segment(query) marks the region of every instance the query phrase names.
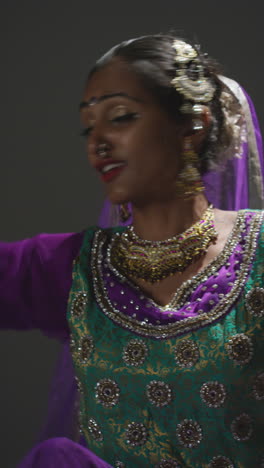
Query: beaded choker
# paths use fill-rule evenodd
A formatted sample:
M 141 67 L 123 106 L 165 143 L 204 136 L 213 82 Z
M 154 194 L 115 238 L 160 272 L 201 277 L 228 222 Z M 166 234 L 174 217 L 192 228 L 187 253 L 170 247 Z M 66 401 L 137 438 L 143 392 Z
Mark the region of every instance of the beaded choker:
M 217 238 L 217 232 L 215 231 L 213 208 L 211 204 L 205 212 L 202 218 L 182 233 L 164 241 L 155 241 L 143 240 L 136 235 L 132 226 L 128 227 L 124 232 L 115 236 L 112 242 L 110 252 L 110 260 L 112 265 L 128 277 L 141 279 L 153 283 L 160 281 L 165 278 L 178 272 L 182 272 L 192 263 L 205 254 L 210 244 L 214 242 Z

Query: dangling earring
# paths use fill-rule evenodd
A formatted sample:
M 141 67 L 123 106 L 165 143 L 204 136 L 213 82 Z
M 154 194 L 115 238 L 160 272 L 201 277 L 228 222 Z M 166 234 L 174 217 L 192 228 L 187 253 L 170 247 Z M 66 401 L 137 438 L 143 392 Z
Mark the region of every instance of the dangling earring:
M 183 166 L 178 176 L 176 183 L 176 187 L 178 195 L 187 199 L 195 195 L 200 192 L 204 192 L 204 186 L 198 169 L 199 165 L 199 159 L 198 155 L 194 150 L 190 137 L 185 137 L 183 145 L 182 160 Z
M 124 223 L 131 217 L 131 213 L 130 212 L 127 204 L 120 204 L 119 207 L 119 217 L 121 222 Z

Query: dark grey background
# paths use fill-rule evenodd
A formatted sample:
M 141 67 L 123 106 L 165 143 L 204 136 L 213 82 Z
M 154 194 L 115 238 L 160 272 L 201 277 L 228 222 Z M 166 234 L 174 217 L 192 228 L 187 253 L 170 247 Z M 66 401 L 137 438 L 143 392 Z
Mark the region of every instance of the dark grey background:
M 0 176 L 1 240 L 10 241 L 34 235 L 39 232 L 60 232 L 77 231 L 95 222 L 102 202 L 101 188 L 88 166 L 82 140 L 78 136 L 79 129 L 78 106 L 86 73 L 97 57 L 117 42 L 139 35 L 176 29 L 181 35 L 196 39 L 208 53 L 220 61 L 225 66 L 225 74 L 238 80 L 247 90 L 254 100 L 262 126 L 264 126 L 263 107 L 263 28 L 259 2 L 223 1 L 120 1 L 25 1 L 13 0 L 2 4 L 0 14 L 1 56 L 1 97 L 0 104 L 1 126 L 1 167 Z M 33 444 L 41 425 L 41 420 L 45 414 L 49 381 L 59 347 L 57 343 L 43 337 L 39 332 L 22 333 L 13 332 L 1 332 L 0 351 L 1 379 L 0 409 L 1 419 L 1 453 L 0 468 L 13 468 Z

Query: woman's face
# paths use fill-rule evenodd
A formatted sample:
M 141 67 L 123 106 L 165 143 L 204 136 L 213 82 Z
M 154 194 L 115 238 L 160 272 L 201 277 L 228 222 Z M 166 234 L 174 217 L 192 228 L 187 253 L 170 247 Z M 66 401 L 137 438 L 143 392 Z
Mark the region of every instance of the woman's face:
M 135 206 L 162 200 L 175 196 L 174 186 L 179 168 L 179 156 L 182 145 L 183 128 L 175 123 L 160 106 L 149 92 L 142 85 L 135 72 L 131 71 L 126 64 L 115 58 L 111 63 L 95 73 L 88 82 L 81 105 L 81 119 L 87 139 L 87 149 L 89 162 L 97 171 L 106 188 L 106 194 L 113 203 L 119 203 L 132 202 Z M 97 154 L 98 145 L 107 144 L 106 154 Z

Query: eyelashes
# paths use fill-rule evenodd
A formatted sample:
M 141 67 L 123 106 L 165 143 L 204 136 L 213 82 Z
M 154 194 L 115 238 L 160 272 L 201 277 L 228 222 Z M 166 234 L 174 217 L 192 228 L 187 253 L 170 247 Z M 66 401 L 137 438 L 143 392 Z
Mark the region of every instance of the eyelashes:
M 129 113 L 114 117 L 111 121 L 113 124 L 117 123 L 123 123 L 136 119 L 139 115 L 138 113 L 132 112 L 134 113 Z M 80 132 L 80 136 L 84 137 L 88 137 L 93 129 L 93 127 L 86 127 Z

